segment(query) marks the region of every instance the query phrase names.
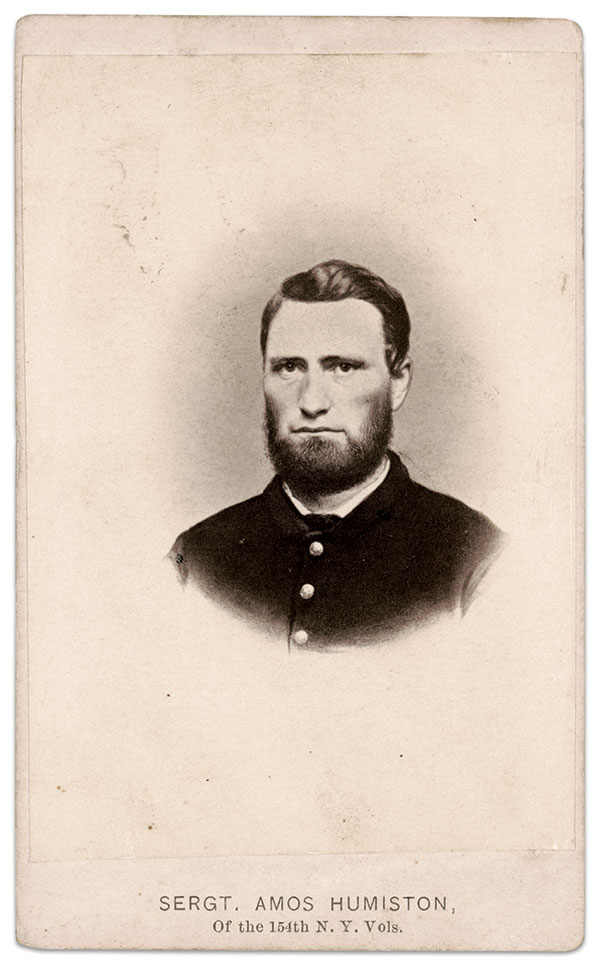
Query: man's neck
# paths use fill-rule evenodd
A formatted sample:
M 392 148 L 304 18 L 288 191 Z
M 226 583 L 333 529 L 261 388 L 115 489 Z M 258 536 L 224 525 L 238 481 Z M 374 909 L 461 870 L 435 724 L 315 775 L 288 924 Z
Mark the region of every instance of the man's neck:
M 294 491 L 284 482 L 284 489 L 297 508 L 302 513 L 334 514 L 339 513 L 343 517 L 373 492 L 386 477 L 389 467 L 389 458 L 386 454 L 376 470 L 358 485 L 338 493 L 319 496 L 307 496 Z

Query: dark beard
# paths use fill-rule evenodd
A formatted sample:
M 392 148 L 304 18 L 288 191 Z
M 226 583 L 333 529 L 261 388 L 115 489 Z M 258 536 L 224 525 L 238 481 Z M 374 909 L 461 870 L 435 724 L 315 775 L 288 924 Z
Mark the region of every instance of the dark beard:
M 314 499 L 351 489 L 366 480 L 380 465 L 389 445 L 393 429 L 392 409 L 390 395 L 386 394 L 374 404 L 360 440 L 345 437 L 345 444 L 341 445 L 334 440 L 317 437 L 301 438 L 296 442 L 280 437 L 277 426 L 277 416 L 272 406 L 266 400 L 265 421 L 266 450 L 275 470 L 297 496 Z

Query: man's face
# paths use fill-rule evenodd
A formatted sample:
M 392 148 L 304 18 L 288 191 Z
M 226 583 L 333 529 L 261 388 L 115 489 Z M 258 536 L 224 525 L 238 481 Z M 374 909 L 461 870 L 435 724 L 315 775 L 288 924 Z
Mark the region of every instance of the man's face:
M 379 465 L 388 446 L 392 430 L 392 411 L 400 406 L 407 392 L 410 379 L 410 364 L 407 360 L 397 376 L 392 377 L 387 366 L 381 313 L 373 305 L 357 299 L 346 299 L 342 301 L 307 303 L 285 300 L 271 323 L 265 351 L 264 375 L 267 445 L 274 467 L 296 492 L 310 496 L 319 496 L 349 489 L 368 477 Z

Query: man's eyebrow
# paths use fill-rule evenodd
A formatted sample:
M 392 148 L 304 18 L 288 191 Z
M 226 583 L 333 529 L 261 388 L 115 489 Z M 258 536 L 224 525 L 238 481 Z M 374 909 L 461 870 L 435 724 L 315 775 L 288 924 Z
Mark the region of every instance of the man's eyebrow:
M 344 362 L 356 365 L 366 366 L 366 361 L 363 357 L 351 355 L 350 354 L 346 355 L 337 354 L 321 357 L 319 361 L 323 364 L 333 365 L 334 364 Z
M 367 362 L 364 357 L 347 354 L 332 354 L 318 358 L 321 365 L 330 366 L 341 363 L 348 363 L 357 366 L 367 366 Z M 293 363 L 299 365 L 306 365 L 306 358 L 304 357 L 290 355 L 270 356 L 268 360 L 271 369 L 286 363 Z
M 278 365 L 282 363 L 286 363 L 290 362 L 303 364 L 307 361 L 303 357 L 295 356 L 283 355 L 285 356 L 275 356 L 269 358 L 269 363 L 272 367 Z

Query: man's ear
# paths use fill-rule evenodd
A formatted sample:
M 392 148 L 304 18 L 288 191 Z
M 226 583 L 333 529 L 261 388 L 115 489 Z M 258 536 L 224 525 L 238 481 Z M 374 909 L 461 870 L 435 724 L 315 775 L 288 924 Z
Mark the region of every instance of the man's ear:
M 408 392 L 410 386 L 412 375 L 412 361 L 408 355 L 403 360 L 395 365 L 392 373 L 391 390 L 392 410 L 396 411 L 402 404 Z

